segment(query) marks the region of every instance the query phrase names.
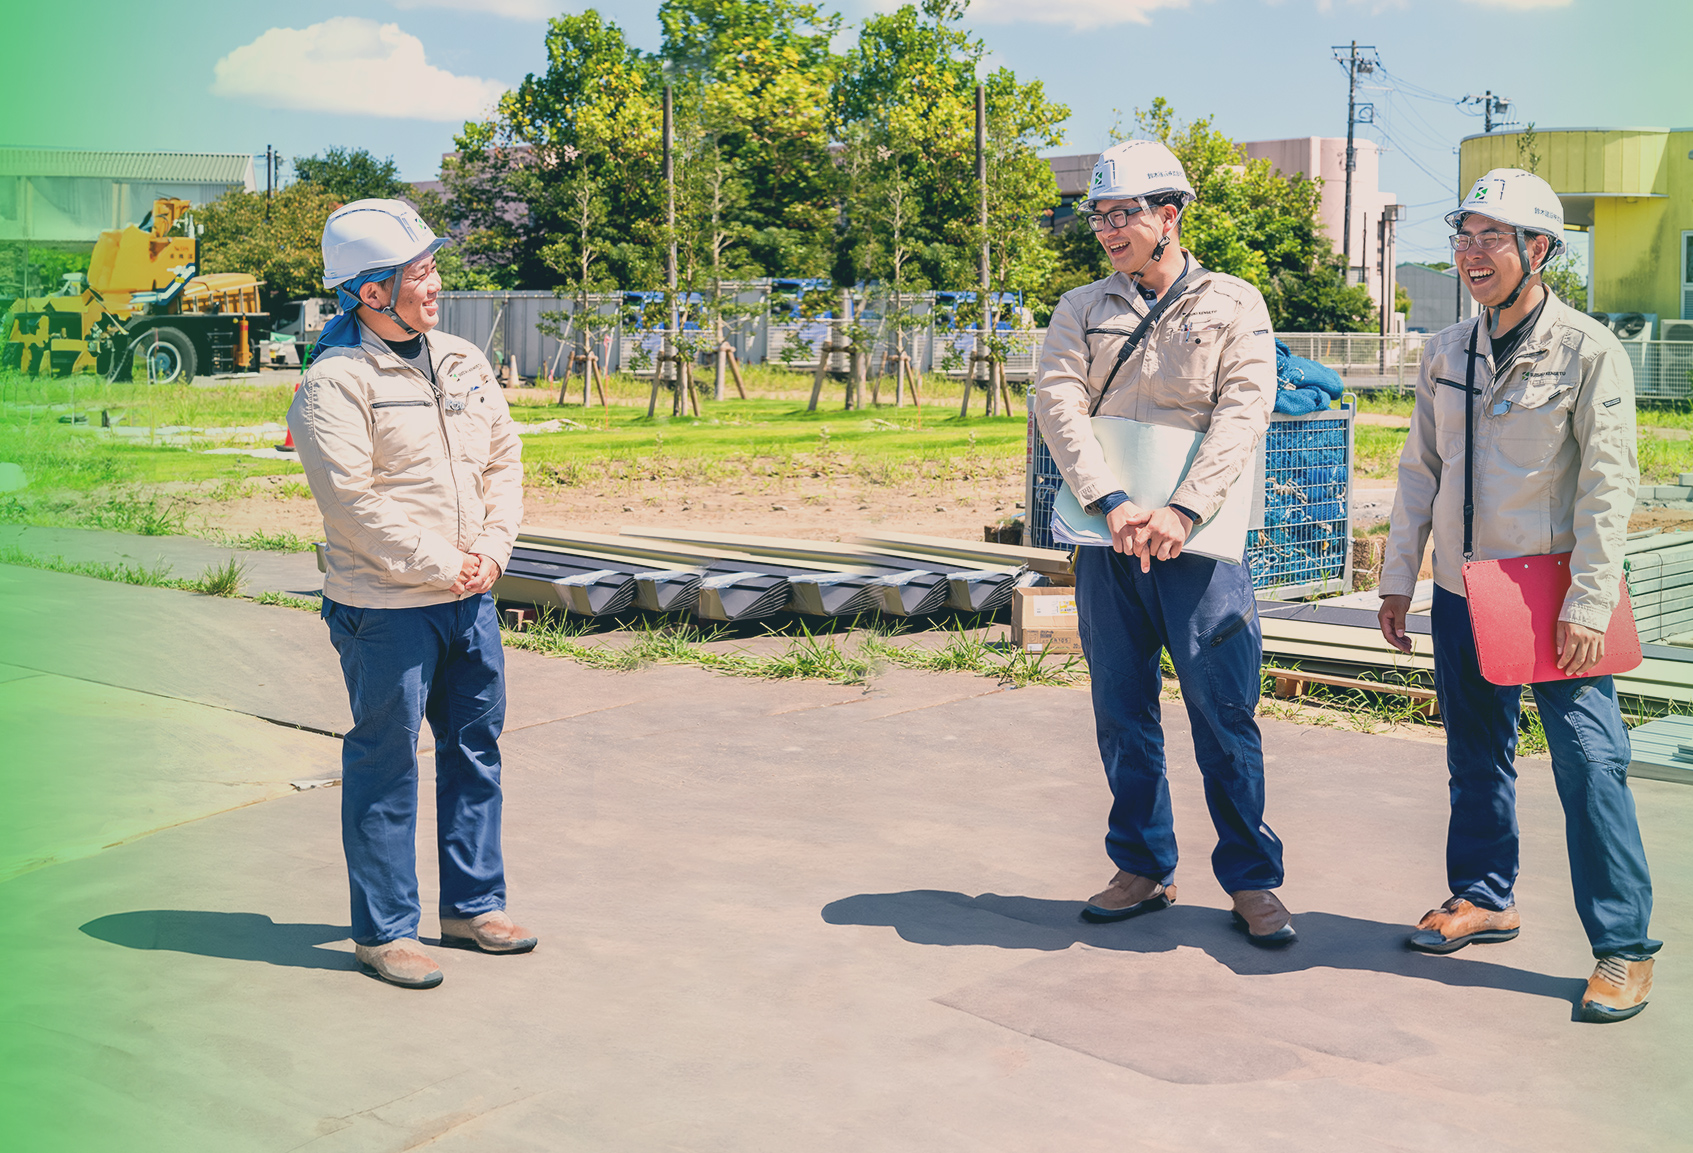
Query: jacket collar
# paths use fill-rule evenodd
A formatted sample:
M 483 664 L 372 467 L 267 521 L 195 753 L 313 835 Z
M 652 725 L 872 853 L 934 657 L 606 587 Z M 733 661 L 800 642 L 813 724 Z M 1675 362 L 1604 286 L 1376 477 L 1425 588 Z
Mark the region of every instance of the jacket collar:
M 361 338 L 360 351 L 378 367 L 388 370 L 405 371 L 416 371 L 413 365 L 393 351 L 384 340 L 361 322 L 359 324 Z M 436 380 L 443 380 L 443 369 L 451 362 L 456 360 L 461 354 L 446 349 L 443 342 L 426 340 L 425 345 L 429 350 Z
M 1108 294 L 1117 296 L 1125 300 L 1133 311 L 1142 316 L 1150 309 L 1139 289 L 1127 274 L 1115 270 L 1110 277 L 1106 278 L 1104 291 Z M 1190 276 L 1186 287 L 1188 292 L 1204 287 L 1209 281 L 1212 271 L 1201 267 L 1189 250 L 1182 248 L 1180 252 L 1190 270 Z
M 1547 287 L 1547 298 L 1532 329 L 1519 344 L 1512 358 L 1512 363 L 1525 358 L 1541 356 L 1557 342 L 1569 308 Z M 1484 308 L 1475 322 L 1480 326 L 1480 338 L 1477 351 L 1492 360 L 1492 336 L 1487 320 L 1487 314 Z M 1510 365 L 1494 365 L 1496 375 L 1508 371 Z

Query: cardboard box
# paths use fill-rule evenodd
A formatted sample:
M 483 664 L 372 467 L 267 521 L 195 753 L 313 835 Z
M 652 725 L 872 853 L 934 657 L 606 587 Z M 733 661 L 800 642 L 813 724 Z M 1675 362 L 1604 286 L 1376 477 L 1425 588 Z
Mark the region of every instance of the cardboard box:
M 1014 646 L 1023 651 L 1034 653 L 1077 654 L 1082 653 L 1078 628 L 1079 617 L 1074 587 L 1048 587 L 1019 588 L 1015 590 L 1012 608 L 1011 638 Z

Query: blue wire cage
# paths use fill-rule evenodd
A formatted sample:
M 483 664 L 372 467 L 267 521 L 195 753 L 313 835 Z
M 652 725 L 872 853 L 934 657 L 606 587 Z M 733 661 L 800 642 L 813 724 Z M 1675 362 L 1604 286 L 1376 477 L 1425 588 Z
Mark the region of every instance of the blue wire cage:
M 1352 469 L 1354 405 L 1343 400 L 1343 407 L 1303 415 L 1273 414 L 1257 468 L 1262 478 L 1262 506 L 1255 505 L 1245 556 L 1255 588 L 1273 598 L 1282 599 L 1350 591 L 1350 482 Z M 1057 548 L 1052 535 L 1053 507 L 1062 479 L 1031 414 L 1028 429 L 1025 543 L 1037 547 Z

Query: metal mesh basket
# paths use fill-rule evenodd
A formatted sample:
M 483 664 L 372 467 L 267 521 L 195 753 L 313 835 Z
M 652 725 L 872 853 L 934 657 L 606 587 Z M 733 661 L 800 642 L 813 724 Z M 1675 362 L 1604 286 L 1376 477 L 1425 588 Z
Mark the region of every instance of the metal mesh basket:
M 1248 532 L 1246 556 L 1254 587 L 1278 598 L 1347 591 L 1350 584 L 1350 479 L 1353 456 L 1353 406 L 1300 416 L 1274 414 L 1264 441 L 1263 464 L 1264 495 L 1262 525 Z M 1031 413 L 1028 428 L 1025 543 L 1040 548 L 1057 548 L 1052 533 L 1053 504 L 1063 481 Z
M 1264 440 L 1264 524 L 1248 533 L 1246 558 L 1255 587 L 1283 597 L 1346 590 L 1349 576 L 1350 542 L 1349 487 L 1352 459 L 1351 408 L 1294 417 L 1276 413 Z

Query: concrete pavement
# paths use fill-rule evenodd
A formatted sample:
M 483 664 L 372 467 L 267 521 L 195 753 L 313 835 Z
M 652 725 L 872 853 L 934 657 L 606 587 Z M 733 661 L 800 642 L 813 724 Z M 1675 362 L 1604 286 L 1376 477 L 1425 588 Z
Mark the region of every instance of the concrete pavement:
M 1560 1150 L 1688 1146 L 1690 993 L 1686 962 L 1693 790 L 1646 780 L 1633 785 L 1658 888 L 1655 932 L 1666 941 L 1654 1003 L 1633 1023 L 1601 1027 L 1571 1021 L 1591 961 L 1570 903 L 1560 815 L 1545 762 L 1522 762 L 1523 937 L 1437 959 L 1403 951 L 1405 926 L 1442 897 L 1445 776 L 1440 746 L 1265 721 L 1272 823 L 1288 846 L 1287 899 L 1303 938 L 1279 954 L 1252 949 L 1233 929 L 1206 860 L 1212 840 L 1182 708 L 1165 708 L 1176 822 L 1187 851 L 1176 908 L 1113 927 L 1079 923 L 1080 902 L 1111 875 L 1101 845 L 1106 798 L 1085 691 L 1001 690 L 977 678 L 894 672 L 872 688 L 736 680 L 685 667 L 616 674 L 510 652 L 505 829 L 513 912 L 543 938 L 534 955 L 500 958 L 438 950 L 448 980 L 438 991 L 407 993 L 358 974 L 349 951 L 336 789 L 294 792 L 285 782 L 336 758 L 346 708 L 322 622 L 306 613 L 0 567 L 0 691 L 6 725 L 42 716 L 41 686 L 60 681 L 83 715 L 160 735 L 125 752 L 88 724 L 35 725 L 28 776 L 8 757 L 6 788 L 54 820 L 0 819 L 38 862 L 0 883 L 0 903 L 15 931 L 0 938 L 0 1106 L 44 1149 L 397 1150 L 1334 1149 Z M 158 810 L 108 847 L 98 831 L 144 804 Z M 424 909 L 433 909 L 432 827 L 419 834 Z M 63 638 L 65 622 L 93 618 L 98 636 Z

